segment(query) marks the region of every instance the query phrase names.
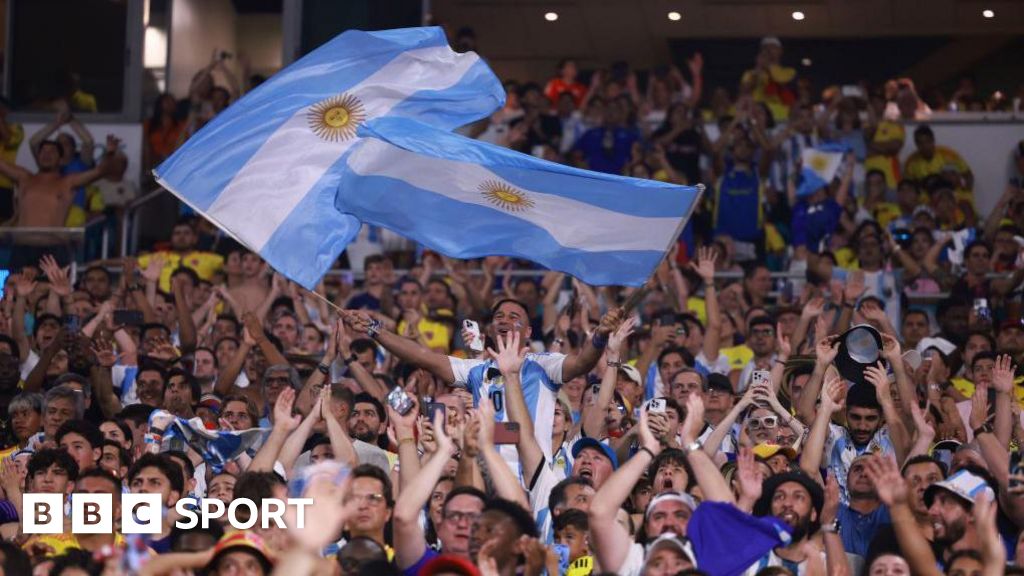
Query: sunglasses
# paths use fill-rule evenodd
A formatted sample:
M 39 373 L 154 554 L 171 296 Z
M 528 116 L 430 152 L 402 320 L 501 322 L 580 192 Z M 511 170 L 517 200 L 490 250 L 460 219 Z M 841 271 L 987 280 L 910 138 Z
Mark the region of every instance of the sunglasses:
M 775 428 L 778 423 L 778 416 L 766 416 L 761 418 L 752 418 L 747 421 L 747 425 L 750 430 L 757 430 L 763 428 Z

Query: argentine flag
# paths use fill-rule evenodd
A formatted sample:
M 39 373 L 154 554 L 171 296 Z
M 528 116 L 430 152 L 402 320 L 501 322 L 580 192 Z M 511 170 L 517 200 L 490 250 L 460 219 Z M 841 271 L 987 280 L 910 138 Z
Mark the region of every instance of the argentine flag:
M 844 155 L 849 149 L 847 145 L 827 143 L 813 148 L 805 148 L 802 152 L 802 167 L 801 180 L 797 190 L 797 196 L 801 197 L 815 192 L 831 183 L 842 164 Z
M 505 103 L 503 86 L 477 54 L 452 52 L 441 27 L 428 27 L 371 32 L 347 31 L 300 59 L 223 111 L 154 171 L 158 182 L 204 216 L 260 255 L 277 270 L 306 287 L 311 289 L 359 230 L 359 221 L 334 209 L 334 201 L 346 154 L 361 140 L 356 131 L 363 122 L 382 117 L 410 117 L 447 131 L 487 116 Z
M 358 131 L 365 141 L 347 159 L 349 170 L 344 171 L 336 203 L 338 211 L 351 214 L 363 222 L 388 228 L 449 256 L 463 258 L 502 255 L 528 259 L 596 285 L 643 285 L 678 236 L 697 203 L 699 188 L 575 169 L 433 128 L 407 119 L 384 118 L 368 123 Z

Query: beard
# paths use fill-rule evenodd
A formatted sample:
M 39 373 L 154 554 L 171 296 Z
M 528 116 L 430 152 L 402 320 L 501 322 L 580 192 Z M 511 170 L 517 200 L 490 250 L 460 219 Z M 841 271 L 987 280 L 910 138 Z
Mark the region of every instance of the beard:
M 799 517 L 791 528 L 793 529 L 791 535 L 793 543 L 799 541 L 810 535 L 811 522 L 810 513 Z
M 944 528 L 941 537 L 936 533 L 935 542 L 945 547 L 949 546 L 963 538 L 966 531 L 966 523 L 963 519 L 959 519 L 951 523 L 940 522 Z

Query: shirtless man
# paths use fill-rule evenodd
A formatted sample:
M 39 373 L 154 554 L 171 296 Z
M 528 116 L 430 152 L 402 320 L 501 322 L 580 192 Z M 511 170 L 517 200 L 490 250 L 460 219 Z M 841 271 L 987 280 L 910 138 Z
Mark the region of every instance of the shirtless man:
M 45 141 L 40 144 L 38 151 L 39 172 L 34 173 L 20 166 L 0 159 L 0 172 L 15 182 L 17 191 L 14 227 L 63 227 L 74 196 L 74 189 L 89 184 L 106 174 L 111 159 L 121 141 L 112 135 L 108 135 L 103 160 L 91 169 L 73 174 L 61 175 L 61 145 L 54 141 Z M 45 254 L 52 254 L 62 266 L 70 261 L 70 254 L 61 237 L 47 234 L 18 235 L 13 241 L 15 245 L 8 268 L 17 269 L 36 263 Z
M 239 269 L 241 273 L 238 277 L 238 282 L 229 285 L 229 293 L 237 304 L 236 313 L 240 315 L 245 311 L 252 311 L 260 309 L 270 293 L 270 284 L 266 264 L 258 254 L 242 249 L 236 251 L 239 256 Z M 234 255 L 229 255 L 230 261 Z

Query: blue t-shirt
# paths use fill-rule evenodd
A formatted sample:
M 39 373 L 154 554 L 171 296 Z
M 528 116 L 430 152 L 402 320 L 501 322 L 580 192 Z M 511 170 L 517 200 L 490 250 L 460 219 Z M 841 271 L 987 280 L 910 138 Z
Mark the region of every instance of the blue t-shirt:
M 737 168 L 731 161 L 727 161 L 725 172 L 719 181 L 716 192 L 714 215 L 714 235 L 726 234 L 737 240 L 747 242 L 756 242 L 763 237 L 760 200 L 760 179 L 758 175 L 756 165 L 752 164 L 749 169 Z
M 623 128 L 609 128 L 599 127 L 591 129 L 584 133 L 577 143 L 576 148 L 582 152 L 590 170 L 615 174 L 621 174 L 626 164 L 632 156 L 632 146 L 640 138 L 634 130 Z
M 799 200 L 794 209 L 792 218 L 791 231 L 792 238 L 791 242 L 793 246 L 804 246 L 813 253 L 819 253 L 822 249 L 822 242 L 838 228 L 842 209 L 840 205 L 832 198 L 828 198 L 824 201 L 819 203 L 811 204 L 805 199 Z
M 73 160 L 69 163 L 61 168 L 61 175 L 67 175 L 81 173 L 89 170 L 91 168 L 81 159 L 80 155 L 76 154 Z M 73 200 L 73 205 L 86 209 L 86 204 L 85 187 L 79 187 L 75 189 L 75 194 Z
M 862 514 L 854 510 L 845 504 L 841 504 L 837 514 L 840 524 L 840 535 L 846 552 L 866 557 L 871 542 L 879 528 L 886 524 L 892 524 L 889 510 L 886 506 L 881 505 L 871 512 L 866 514 Z

